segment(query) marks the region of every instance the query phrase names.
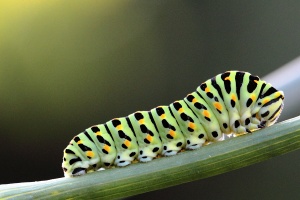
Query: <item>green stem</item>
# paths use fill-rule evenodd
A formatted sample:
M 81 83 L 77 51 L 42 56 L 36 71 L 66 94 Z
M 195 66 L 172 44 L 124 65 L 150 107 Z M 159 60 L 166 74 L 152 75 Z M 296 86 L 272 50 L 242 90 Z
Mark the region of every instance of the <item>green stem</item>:
M 44 181 L 12 184 L 0 185 L 0 198 L 26 199 L 30 198 L 39 199 L 48 199 L 59 198 L 63 199 L 70 198 L 99 198 L 103 199 L 122 198 L 138 194 L 168 187 L 212 176 L 230 171 L 262 161 L 300 148 L 300 117 L 296 117 L 256 132 L 209 145 L 197 150 L 183 152 L 175 156 L 157 159 L 148 163 L 141 163 L 133 164 L 127 167 L 96 172 L 79 177 L 73 178 L 61 178 Z

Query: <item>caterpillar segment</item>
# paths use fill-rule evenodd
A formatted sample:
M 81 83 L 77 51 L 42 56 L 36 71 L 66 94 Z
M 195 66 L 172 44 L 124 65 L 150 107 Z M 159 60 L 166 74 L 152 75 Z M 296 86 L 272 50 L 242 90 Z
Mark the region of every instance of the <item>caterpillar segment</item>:
M 163 145 L 162 155 L 165 156 L 169 156 L 176 155 L 185 145 L 185 139 L 181 130 L 179 127 L 178 123 L 174 117 L 174 116 L 169 106 L 160 106 L 155 108 L 150 111 L 151 112 L 153 116 L 161 137 Z
M 117 151 L 117 156 L 114 164 L 117 166 L 125 166 L 129 164 L 137 157 L 138 149 L 138 145 L 135 134 L 132 128 L 132 126 L 128 118 L 122 117 L 124 118 L 116 118 L 106 123 L 110 131 L 115 142 L 115 144 Z
M 214 87 L 215 83 L 213 79 L 211 79 L 203 83 L 196 89 L 198 93 L 199 96 L 206 102 L 212 113 L 211 115 L 213 115 L 216 117 L 219 124 L 227 124 L 224 126 L 219 126 L 223 134 L 224 133 L 228 134 L 232 131 L 228 125 L 229 123 L 228 112 L 226 108 L 222 98 L 223 98 L 222 93 L 219 94 L 218 89 L 214 88 L 217 86 Z
M 136 134 L 137 140 L 139 145 L 138 160 L 142 162 L 146 162 L 150 161 L 155 158 L 159 154 L 161 154 L 162 150 L 162 142 L 159 134 L 158 131 L 153 122 L 153 118 L 151 112 L 147 111 L 138 111 L 128 116 L 128 117 L 132 123 L 133 129 Z
M 284 93 L 276 89 L 270 84 L 247 72 L 237 71 L 227 71 L 212 78 L 204 82 L 193 92 L 189 94 L 182 100 L 176 101 L 167 106 L 159 106 L 148 111 L 138 111 L 127 116 L 113 119 L 103 124 L 93 126 L 74 137 L 64 151 L 62 167 L 66 177 L 78 176 L 104 168 L 110 168 L 114 166 L 124 167 L 130 164 L 135 160 L 142 162 L 148 162 L 159 156 L 173 156 L 183 149 L 197 149 L 207 144 L 221 140 L 228 137 L 243 135 L 274 124 L 278 118 L 283 108 Z
M 222 137 L 222 132 L 220 128 L 220 124 L 217 119 L 212 110 L 209 106 L 204 100 L 198 92 L 194 92 L 185 97 L 184 100 L 194 113 L 195 113 L 204 129 L 205 129 L 207 136 L 207 140 L 211 142 L 217 141 L 221 139 Z M 221 125 L 225 128 L 227 128 L 228 124 L 224 123 Z
M 207 135 L 205 130 L 194 112 L 188 107 L 187 103 L 183 100 L 175 101 L 175 102 L 169 105 L 173 114 L 178 123 L 181 130 L 186 140 L 186 144 L 185 148 L 188 149 L 195 149 L 201 147 L 207 140 Z
M 100 157 L 101 158 L 100 163 L 96 163 L 99 165 L 94 169 L 98 169 L 99 167 L 108 168 L 114 165 L 114 161 L 117 154 L 117 150 L 114 141 L 109 132 L 107 132 L 107 128 L 102 124 L 99 125 L 90 127 L 91 128 L 87 129 L 86 130 L 90 137 L 90 141 L 94 143 L 97 148 L 98 153 Z

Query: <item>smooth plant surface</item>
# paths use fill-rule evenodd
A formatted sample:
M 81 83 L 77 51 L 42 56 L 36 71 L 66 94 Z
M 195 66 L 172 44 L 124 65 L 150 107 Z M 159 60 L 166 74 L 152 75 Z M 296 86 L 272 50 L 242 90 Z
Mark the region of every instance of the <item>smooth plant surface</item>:
M 79 177 L 73 178 L 61 178 L 44 181 L 12 184 L 0 185 L 0 198 L 9 199 L 22 199 L 35 198 L 33 199 L 59 198 L 63 199 L 70 198 L 99 198 L 103 199 L 122 198 L 138 194 L 168 187 L 212 176 L 230 171 L 256 163 L 266 160 L 275 156 L 281 155 L 300 148 L 300 117 L 296 117 L 256 132 L 242 136 L 215 143 L 193 151 L 186 151 L 172 157 L 166 157 L 154 160 L 148 163 L 141 163 L 133 164 L 127 167 L 111 169 L 99 172 L 96 172 Z

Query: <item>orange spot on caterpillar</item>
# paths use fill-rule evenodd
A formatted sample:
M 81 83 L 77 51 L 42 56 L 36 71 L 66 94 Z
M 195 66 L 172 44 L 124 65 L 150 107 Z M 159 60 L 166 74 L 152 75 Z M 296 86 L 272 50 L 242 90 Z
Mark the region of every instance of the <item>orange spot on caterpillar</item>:
M 101 132 L 99 131 L 94 134 L 101 136 Z
M 189 122 L 188 126 L 193 129 L 195 129 L 196 125 L 194 123 L 190 122 Z
M 140 119 L 139 122 L 139 124 L 144 124 L 144 119 Z
M 175 131 L 171 130 L 170 129 L 169 134 L 173 137 L 175 137 L 176 133 Z
M 203 113 L 204 116 L 209 118 L 210 116 L 210 114 L 208 110 L 204 110 Z
M 94 157 L 94 153 L 91 151 L 87 151 L 86 154 L 86 156 L 90 157 Z
M 184 110 L 185 109 L 181 108 L 177 111 L 180 113 L 184 112 Z
M 122 125 L 121 124 L 116 127 L 117 130 L 121 130 L 122 129 Z
M 267 99 L 265 99 L 261 102 L 264 104 L 268 103 L 270 101 L 269 98 Z
M 223 80 L 229 80 L 230 81 L 231 80 L 230 77 L 227 77 Z
M 162 119 L 165 119 L 166 118 L 165 114 L 163 114 L 159 117 Z
M 236 96 L 233 94 L 232 93 L 231 98 L 233 101 L 236 101 Z
M 131 142 L 129 140 L 125 140 L 124 144 L 128 147 L 130 146 Z
M 146 139 L 151 142 L 153 138 L 151 135 L 147 134 Z
M 193 103 L 197 102 L 197 99 L 195 98 L 194 97 L 192 101 Z
M 82 140 L 80 140 L 76 143 L 78 144 L 82 144 Z
M 258 80 L 254 80 L 255 83 L 258 83 Z
M 205 89 L 206 94 L 207 93 L 211 91 L 210 90 L 207 86 Z
M 254 101 L 255 101 L 256 97 L 255 93 L 254 95 L 253 93 L 250 98 Z
M 219 102 L 215 102 L 213 103 L 215 108 L 221 111 L 222 110 L 222 106 Z
M 109 146 L 105 144 L 103 148 L 108 152 L 110 151 L 110 147 Z

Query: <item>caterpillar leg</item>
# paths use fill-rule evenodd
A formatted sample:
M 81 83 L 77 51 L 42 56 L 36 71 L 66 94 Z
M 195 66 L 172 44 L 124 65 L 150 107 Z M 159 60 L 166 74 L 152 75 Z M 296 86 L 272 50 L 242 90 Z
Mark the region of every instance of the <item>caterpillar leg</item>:
M 105 168 L 100 168 L 96 171 L 101 171 L 105 170 Z
M 253 114 L 251 117 L 246 119 L 245 122 L 245 127 L 252 132 L 259 129 L 264 128 L 266 125 L 266 121 L 261 119 L 258 119 L 258 115 L 257 114 Z
M 152 113 L 154 120 L 156 124 L 163 143 L 163 149 L 161 154 L 164 156 L 171 156 L 176 155 L 184 146 L 185 148 L 185 138 L 180 129 L 176 120 L 173 116 L 175 116 L 171 113 L 171 109 L 167 106 L 159 106 L 149 111 Z
M 118 159 L 115 161 L 115 165 L 121 167 L 127 166 L 127 165 L 131 164 L 131 161 L 126 160 L 122 160 Z
M 74 176 L 78 176 L 86 174 L 86 168 L 78 168 L 74 169 L 72 176 L 73 175 Z
M 187 149 L 193 150 L 201 147 L 203 143 L 199 144 L 191 144 L 186 146 L 186 150 Z
M 161 155 L 168 156 L 172 156 L 177 154 L 179 152 L 176 150 L 167 150 L 163 151 L 163 154 Z
M 181 146 L 184 145 L 180 142 L 175 146 L 171 144 L 173 143 L 169 144 L 165 144 L 163 147 L 162 155 L 165 156 L 171 156 L 175 155 L 181 150 Z
M 154 159 L 152 158 L 154 157 L 148 156 L 146 156 L 140 155 L 138 158 L 140 162 L 148 162 Z
M 200 133 L 199 135 L 198 133 L 198 138 L 196 134 L 194 135 L 190 135 L 189 139 L 188 137 L 187 139 L 187 143 L 185 148 L 187 149 L 191 149 L 191 150 L 199 148 L 203 146 L 207 140 L 207 138 L 206 134 L 202 133 Z
M 148 162 L 152 160 L 157 157 L 158 153 L 159 153 L 161 152 L 161 148 L 158 146 L 155 147 L 149 146 L 142 148 L 139 153 L 138 158 L 139 161 L 142 162 Z
M 126 151 L 118 154 L 116 159 L 115 161 L 115 165 L 121 167 L 128 166 L 126 165 L 132 164 L 130 163 L 134 160 L 134 156 L 127 155 L 129 154 Z

